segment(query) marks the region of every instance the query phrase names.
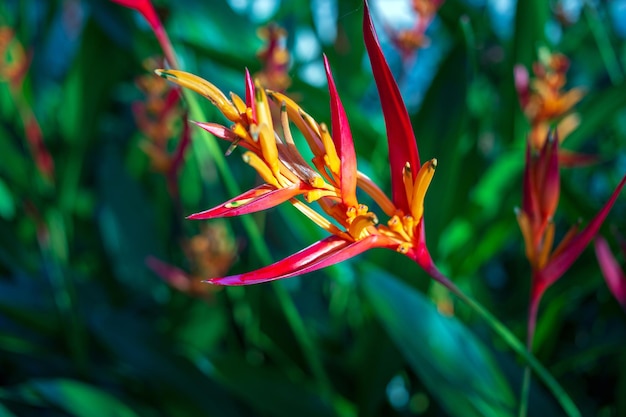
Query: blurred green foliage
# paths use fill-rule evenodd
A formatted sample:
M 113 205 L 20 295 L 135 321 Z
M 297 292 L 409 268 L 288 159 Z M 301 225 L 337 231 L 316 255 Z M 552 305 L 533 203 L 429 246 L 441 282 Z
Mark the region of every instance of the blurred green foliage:
M 132 106 L 147 99 L 135 80 L 152 76 L 142 62 L 161 53 L 157 42 L 140 15 L 106 0 L 7 0 L 0 5 L 0 27 L 11 29 L 30 63 L 19 90 L 6 81 L 0 83 L 0 416 L 513 416 L 516 412 L 523 366 L 486 326 L 406 258 L 380 250 L 362 256 L 368 263 L 350 262 L 274 285 L 220 289 L 198 284 L 197 236 L 209 236 L 207 246 L 231 240 L 237 254 L 218 252 L 209 264 L 223 263 L 221 274 L 252 270 L 267 263 L 250 242 L 240 219 L 211 223 L 209 230 L 183 217 L 231 198 L 199 132 L 193 130 L 192 146 L 175 181 L 152 168 Z M 529 68 L 541 46 L 564 53 L 571 61 L 568 87 L 581 86 L 588 94 L 576 109 L 582 123 L 564 143 L 564 148 L 600 156 L 597 165 L 562 170 L 562 195 L 556 222 L 559 237 L 579 218 L 587 220 L 600 208 L 626 170 L 625 2 L 528 0 L 515 2 L 446 0 L 428 31 L 432 44 L 404 61 L 382 30 L 384 25 L 397 29 L 412 24 L 409 13 L 388 13 L 393 9 L 409 10 L 409 0 L 371 1 L 384 50 L 410 108 L 422 158 L 438 157 L 439 167 L 426 199 L 427 239 L 436 262 L 467 292 L 479 300 L 523 340 L 530 273 L 513 210 L 521 201 L 521 176 L 528 123 L 523 117 L 513 83 L 513 65 L 520 63 Z M 255 31 L 271 20 L 287 29 L 287 47 L 292 53 L 290 94 L 318 121 L 330 121 L 328 94 L 322 78 L 321 52 L 327 54 L 353 130 L 360 168 L 384 185 L 389 182 L 384 126 L 362 42 L 362 0 L 290 1 L 162 1 L 154 1 L 185 69 L 206 78 L 224 90 L 243 94 L 244 68 L 256 74 L 262 67 L 255 54 L 264 44 Z M 587 416 L 626 416 L 626 316 L 605 286 L 592 251 L 587 250 L 560 282 L 549 290 L 542 304 L 535 347 L 537 355 Z M 324 235 L 289 206 L 251 216 L 274 260 L 294 252 Z M 558 415 L 562 412 L 543 386 L 532 385 L 530 408 L 532 415 Z M 43 151 L 29 143 L 30 111 L 40 127 L 42 140 L 54 163 L 54 172 L 46 174 L 36 159 Z M 619 199 L 601 232 L 616 247 L 611 228 L 626 234 L 626 202 Z M 235 153 L 226 160 L 240 189 L 252 187 L 257 179 Z M 150 256 L 176 268 L 183 281 L 169 285 L 145 264 Z M 208 120 L 223 122 L 209 103 L 200 102 Z M 174 133 L 166 148 L 173 153 L 181 134 Z M 172 131 L 180 133 L 183 114 L 178 114 Z

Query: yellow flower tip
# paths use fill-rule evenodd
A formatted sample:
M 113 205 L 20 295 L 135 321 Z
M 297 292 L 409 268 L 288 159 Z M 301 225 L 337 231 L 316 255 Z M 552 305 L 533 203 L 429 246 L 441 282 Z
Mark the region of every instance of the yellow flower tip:
M 418 222 L 422 218 L 423 212 L 423 205 L 426 192 L 432 180 L 437 164 L 437 160 L 433 158 L 424 164 L 422 166 L 418 172 L 412 190 L 412 196 L 410 200 L 411 213 Z
M 548 261 L 551 250 L 554 242 L 555 229 L 554 222 L 550 221 L 547 227 L 542 240 L 542 245 L 536 261 L 537 266 L 538 270 L 544 267 Z
M 371 234 L 370 228 L 375 226 L 378 221 L 374 213 L 368 213 L 364 215 L 358 215 L 350 222 L 348 230 L 349 234 L 354 238 L 358 240 L 365 238 Z
M 315 175 L 310 178 L 309 178 L 308 182 L 312 187 L 320 189 L 325 188 L 326 188 L 326 184 L 324 180 L 321 176 L 317 175 Z
M 407 254 L 412 246 L 412 245 L 407 242 L 403 242 L 397 247 L 396 251 L 402 254 Z
M 335 194 L 327 190 L 323 190 L 317 189 L 308 192 L 304 194 L 304 199 L 308 202 L 306 203 L 311 203 L 316 201 L 324 197 L 332 196 Z
M 232 92 L 230 92 L 230 96 L 233 103 L 240 115 L 246 115 L 247 113 L 247 107 L 244 101 L 236 94 Z
M 282 188 L 279 183 L 277 179 L 274 175 L 272 171 L 268 166 L 259 156 L 252 152 L 247 152 L 242 155 L 243 161 L 255 169 L 259 175 L 265 182 L 278 188 Z
M 326 165 L 334 175 L 338 177 L 340 173 L 341 167 L 341 162 L 336 151 L 334 143 L 326 125 L 323 123 L 319 125 L 320 129 L 322 142 L 324 149 L 326 153 L 324 157 L 324 161 Z
M 536 254 L 535 247 L 533 241 L 532 225 L 528 216 L 524 211 L 516 207 L 515 210 L 516 217 L 524 240 L 526 254 L 527 258 L 532 266 L 535 267 L 536 263 Z
M 181 86 L 192 90 L 210 100 L 212 104 L 218 108 L 226 118 L 233 122 L 239 122 L 241 118 L 234 104 L 225 96 L 223 92 L 210 82 L 196 75 L 180 70 L 164 70 L 160 69 L 155 71 L 156 74 L 169 80 Z

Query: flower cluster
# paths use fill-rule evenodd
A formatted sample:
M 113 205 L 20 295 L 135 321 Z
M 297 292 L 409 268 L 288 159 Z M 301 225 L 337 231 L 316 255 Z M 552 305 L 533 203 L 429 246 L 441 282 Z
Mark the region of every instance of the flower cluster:
M 387 132 L 392 182 L 392 195 L 391 199 L 369 178 L 357 170 L 356 158 L 350 127 L 327 61 L 325 65 L 330 95 L 331 127 L 317 121 L 283 93 L 265 89 L 246 73 L 244 99 L 233 93 L 228 96 L 208 81 L 189 73 L 176 70 L 157 70 L 157 74 L 202 95 L 211 101 L 232 124 L 228 126 L 213 123 L 195 122 L 198 126 L 231 143 L 228 153 L 236 146 L 246 148 L 243 160 L 255 169 L 265 183 L 214 208 L 188 216 L 192 219 L 206 219 L 247 214 L 273 207 L 284 202 L 289 202 L 315 223 L 332 235 L 274 264 L 255 271 L 233 276 L 208 279 L 213 283 L 228 285 L 253 284 L 306 273 L 340 262 L 371 248 L 380 247 L 395 250 L 411 258 L 436 278 L 440 277 L 425 246 L 423 219 L 423 201 L 437 164 L 435 158 L 420 165 L 416 143 L 406 108 L 379 45 L 366 3 L 363 25 L 366 46 L 381 99 Z M 385 224 L 380 224 L 377 215 L 357 199 L 357 187 L 369 196 L 390 219 Z M 306 162 L 297 147 L 292 134 L 292 125 L 301 133 L 314 156 L 311 163 Z M 272 107 L 280 112 L 280 128 L 274 126 Z M 319 204 L 322 214 L 311 207 L 312 202 Z
M 578 114 L 572 112 L 573 107 L 584 97 L 584 91 L 580 88 L 574 88 L 564 91 L 567 80 L 566 74 L 570 64 L 568 58 L 558 53 L 550 53 L 546 50 L 540 49 L 540 60 L 533 64 L 533 70 L 534 78 L 530 78 L 525 66 L 517 65 L 514 70 L 515 85 L 523 112 L 530 123 L 531 127 L 528 139 L 533 150 L 537 151 L 541 150 L 546 140 L 551 126 L 556 126 L 561 143 L 580 123 Z M 582 165 L 595 161 L 594 157 L 579 154 L 561 149 L 559 160 L 562 165 Z

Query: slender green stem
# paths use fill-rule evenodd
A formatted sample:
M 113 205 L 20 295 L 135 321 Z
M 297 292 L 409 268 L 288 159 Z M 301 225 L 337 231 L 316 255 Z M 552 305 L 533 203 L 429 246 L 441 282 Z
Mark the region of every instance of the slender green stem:
M 524 359 L 529 367 L 531 368 L 553 394 L 561 406 L 569 417 L 581 417 L 581 413 L 568 395 L 554 378 L 536 358 L 532 354 L 528 352 L 524 345 L 512 334 L 510 330 L 481 305 L 471 298 L 463 293 L 455 286 L 449 289 L 454 293 L 480 316 L 485 319 L 492 329 L 508 344 L 510 348 Z
M 530 390 L 531 370 L 527 363 L 524 369 L 524 373 L 521 390 L 520 398 L 519 417 L 526 417 L 527 415 L 529 394 Z
M 475 312 L 486 321 L 493 331 L 501 337 L 513 351 L 522 357 L 539 378 L 552 393 L 569 417 L 581 417 L 581 413 L 568 395 L 559 384 L 546 369 L 527 349 L 509 329 L 479 303 L 461 291 L 455 284 L 433 267 L 427 271 L 432 277 L 443 285 L 470 307 Z
M 536 296 L 531 296 L 529 302 L 529 308 L 527 330 L 527 338 L 526 349 L 529 355 L 531 355 L 533 350 L 533 343 L 536 326 L 539 303 L 541 299 L 540 295 Z M 528 412 L 528 407 L 530 390 L 531 376 L 531 371 L 529 365 L 526 364 L 523 378 L 520 396 L 520 400 L 519 417 L 526 417 Z

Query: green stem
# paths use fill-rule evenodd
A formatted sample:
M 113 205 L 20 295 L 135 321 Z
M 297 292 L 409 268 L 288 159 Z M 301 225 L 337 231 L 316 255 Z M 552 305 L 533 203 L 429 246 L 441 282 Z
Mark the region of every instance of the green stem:
M 494 332 L 503 339 L 512 350 L 524 359 L 528 366 L 536 373 L 539 378 L 552 393 L 563 409 L 569 417 L 581 417 L 581 413 L 568 395 L 559 384 L 540 362 L 535 358 L 510 330 L 479 303 L 464 293 L 451 281 L 434 268 L 426 271 L 435 279 L 447 288 L 479 315 L 480 317 L 484 319 Z
M 523 358 L 545 385 L 550 390 L 569 417 L 581 417 L 581 413 L 568 395 L 559 384 L 540 362 L 530 353 L 527 350 L 521 342 L 512 334 L 510 330 L 481 305 L 471 298 L 463 293 L 454 285 L 453 292 L 480 316 L 485 319 L 492 329 L 508 344 L 511 349 Z
M 531 370 L 527 363 L 524 369 L 524 373 L 520 397 L 519 417 L 526 417 L 527 415 L 529 394 L 530 390 Z

